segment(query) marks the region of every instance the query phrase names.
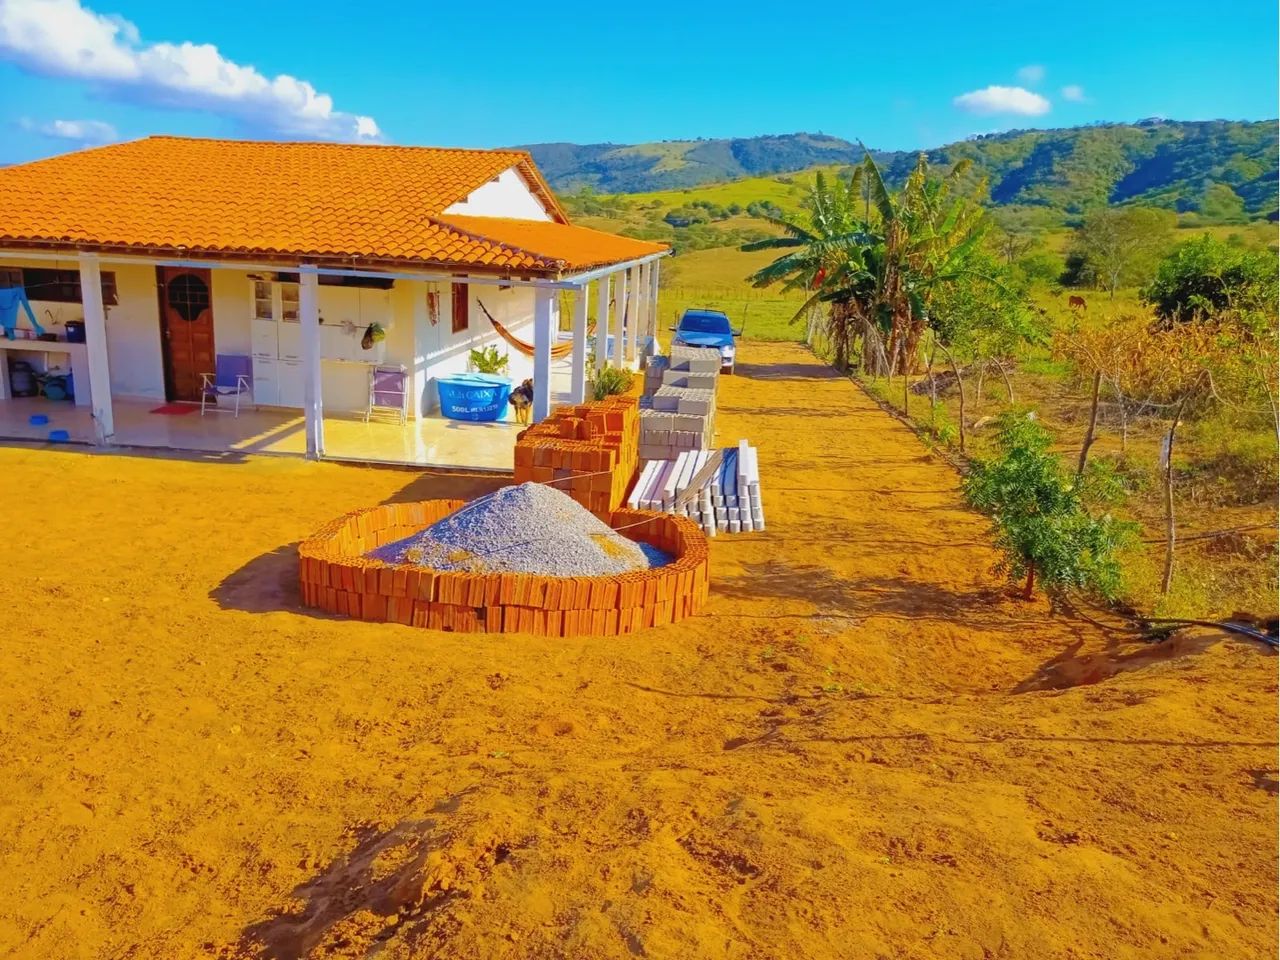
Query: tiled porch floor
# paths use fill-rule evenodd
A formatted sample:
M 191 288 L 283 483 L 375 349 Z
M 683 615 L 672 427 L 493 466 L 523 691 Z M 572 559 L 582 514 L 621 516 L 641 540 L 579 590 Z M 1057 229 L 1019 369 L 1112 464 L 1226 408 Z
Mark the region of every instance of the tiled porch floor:
M 502 470 L 512 470 L 514 440 L 521 427 L 516 422 L 478 423 L 454 421 L 435 416 L 400 424 L 396 416 L 377 412 L 368 424 L 360 414 L 339 414 L 325 417 L 325 456 L 331 458 L 376 462 Z M 113 401 L 117 445 L 209 452 L 304 455 L 306 446 L 302 412 L 277 408 L 243 408 L 238 418 L 226 412 L 211 412 L 202 417 L 196 406 L 193 413 L 174 415 L 152 413 L 159 402 L 118 398 Z M 35 398 L 18 398 L 0 401 L 0 438 L 42 441 L 55 429 L 67 430 L 74 443 L 94 443 L 94 425 L 87 407 Z M 568 402 L 568 379 L 557 372 L 552 405 Z M 48 425 L 30 426 L 29 416 L 39 413 L 49 416 Z

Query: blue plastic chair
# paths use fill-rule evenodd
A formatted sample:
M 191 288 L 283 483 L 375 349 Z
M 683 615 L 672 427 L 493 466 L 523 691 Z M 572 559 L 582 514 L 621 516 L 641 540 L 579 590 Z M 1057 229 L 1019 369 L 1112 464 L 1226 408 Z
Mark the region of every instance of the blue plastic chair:
M 201 402 L 201 416 L 205 414 L 207 400 L 212 396 L 215 400 L 219 397 L 235 395 L 236 400 L 233 414 L 238 418 L 241 396 L 252 391 L 252 361 L 249 355 L 216 355 L 215 373 L 202 373 Z

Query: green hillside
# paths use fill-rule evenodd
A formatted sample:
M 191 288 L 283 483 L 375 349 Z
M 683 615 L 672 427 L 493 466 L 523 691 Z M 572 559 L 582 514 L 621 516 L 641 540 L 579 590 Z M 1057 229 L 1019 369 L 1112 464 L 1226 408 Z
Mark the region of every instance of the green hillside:
M 604 193 L 644 192 L 662 189 L 676 189 L 754 176 L 800 170 L 824 164 L 849 164 L 861 158 L 862 149 L 847 141 L 819 134 L 796 134 L 738 139 L 708 139 L 689 141 L 666 141 L 634 145 L 546 143 L 521 146 L 532 153 L 540 168 L 558 191 L 573 192 L 585 187 Z
M 945 165 L 966 158 L 973 162 L 973 176 L 987 179 L 993 204 L 1021 212 L 1044 226 L 1068 222 L 1093 204 L 1133 202 L 1163 206 L 1206 223 L 1236 223 L 1276 215 L 1278 162 L 1275 121 L 1181 121 L 1147 120 L 1132 124 L 1110 124 L 1053 130 L 1013 131 L 974 138 L 927 151 L 932 162 Z M 527 147 L 560 193 L 651 194 L 650 201 L 668 203 L 679 192 L 702 186 L 699 195 L 721 205 L 759 201 L 783 202 L 788 183 L 775 175 L 823 166 L 843 167 L 861 158 L 862 148 L 848 141 L 822 135 L 798 134 L 730 140 L 676 141 L 626 146 L 610 145 L 537 144 Z M 893 182 L 900 182 L 915 161 L 914 151 L 872 151 Z M 707 185 L 726 183 L 722 192 Z

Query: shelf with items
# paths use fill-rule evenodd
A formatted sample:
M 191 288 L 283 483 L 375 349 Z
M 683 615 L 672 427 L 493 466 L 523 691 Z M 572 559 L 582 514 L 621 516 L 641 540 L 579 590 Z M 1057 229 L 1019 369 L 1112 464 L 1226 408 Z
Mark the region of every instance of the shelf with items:
M 285 323 L 298 323 L 300 318 L 299 307 L 299 285 L 295 283 L 277 283 L 280 297 L 280 320 Z
M 298 408 L 304 404 L 303 346 L 298 284 L 269 277 L 250 277 L 251 343 L 254 377 L 254 402 L 259 405 Z M 368 350 L 361 345 L 372 324 L 387 331 L 392 325 L 391 302 L 388 290 L 322 285 L 319 290 L 320 340 L 321 359 L 328 363 L 346 365 L 346 369 L 333 369 L 331 386 L 345 384 L 357 376 L 350 366 L 368 367 L 388 362 L 385 338 L 375 340 Z M 345 388 L 338 387 L 340 397 Z
M 251 280 L 251 315 L 255 320 L 270 321 L 275 321 L 274 296 L 274 284 L 269 281 L 259 280 Z

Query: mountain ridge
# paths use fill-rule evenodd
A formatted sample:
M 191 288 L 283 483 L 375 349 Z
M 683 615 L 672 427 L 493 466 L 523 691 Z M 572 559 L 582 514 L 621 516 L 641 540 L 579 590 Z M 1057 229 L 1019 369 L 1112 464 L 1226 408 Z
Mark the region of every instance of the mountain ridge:
M 948 166 L 964 158 L 973 162 L 974 175 L 987 178 L 993 204 L 1051 208 L 1071 217 L 1098 203 L 1142 202 L 1223 219 L 1275 216 L 1280 159 L 1277 149 L 1276 121 L 1184 121 L 1150 118 L 1131 123 L 1106 123 L 1041 130 L 1014 130 L 977 136 L 923 151 L 870 150 L 890 181 L 901 182 L 922 151 L 933 164 Z M 553 143 L 525 145 L 554 188 L 561 192 L 637 193 L 689 188 L 747 177 L 793 173 L 819 166 L 848 166 L 861 160 L 864 148 L 854 142 L 825 134 L 795 133 L 743 138 L 661 141 L 639 144 L 591 144 Z

